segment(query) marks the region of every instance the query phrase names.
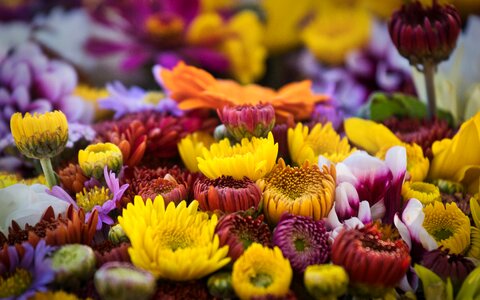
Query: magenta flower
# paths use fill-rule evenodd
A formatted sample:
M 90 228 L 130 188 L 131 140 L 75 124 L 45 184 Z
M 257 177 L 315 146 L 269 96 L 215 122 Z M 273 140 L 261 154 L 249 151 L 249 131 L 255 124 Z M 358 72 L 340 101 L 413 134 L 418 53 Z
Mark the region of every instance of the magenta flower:
M 342 162 L 336 165 L 337 174 L 336 205 L 335 210 L 340 220 L 346 219 L 352 216 L 358 215 L 359 203 L 364 200 L 369 202 L 372 212 L 372 216 L 373 220 L 380 219 L 385 223 L 392 224 L 395 213 L 400 212 L 402 207 L 401 189 L 405 178 L 406 170 L 406 151 L 404 147 L 398 146 L 394 146 L 387 151 L 385 162 L 362 151 L 355 152 Z

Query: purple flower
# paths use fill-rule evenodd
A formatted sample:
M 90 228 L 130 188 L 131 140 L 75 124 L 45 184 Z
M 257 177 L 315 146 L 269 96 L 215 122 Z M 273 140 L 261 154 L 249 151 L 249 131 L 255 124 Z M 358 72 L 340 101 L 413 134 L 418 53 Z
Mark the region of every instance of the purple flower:
M 330 247 L 328 243 L 328 235 L 323 221 L 316 221 L 308 217 L 291 215 L 286 213 L 281 218 L 275 229 L 273 236 L 274 244 L 281 249 L 285 257 L 289 259 L 292 267 L 296 271 L 300 273 L 304 272 L 305 268 L 310 265 L 324 263 L 329 259 L 330 253 Z
M 89 203 L 89 192 L 93 190 L 95 192 L 102 190 L 96 185 L 89 189 L 85 189 L 85 192 L 82 197 L 85 200 L 80 203 L 72 199 L 72 197 L 64 190 L 58 186 L 54 186 L 48 193 L 73 205 L 77 210 L 80 207 L 86 209 L 86 214 L 85 219 L 87 222 L 95 209 L 98 213 L 99 222 L 97 224 L 97 230 L 100 230 L 104 224 L 110 225 L 114 224 L 113 219 L 108 214 L 116 208 L 118 201 L 120 201 L 124 193 L 129 185 L 127 184 L 120 185 L 119 181 L 114 172 L 108 170 L 105 165 L 104 172 L 104 176 L 106 184 L 108 188 L 109 195 L 111 195 L 111 199 L 107 199 L 100 205 L 95 205 L 90 209 L 88 209 L 88 204 L 83 203 Z
M 96 131 L 89 125 L 82 124 L 78 123 L 69 123 L 68 126 L 68 131 L 69 135 L 68 137 L 68 141 L 66 145 L 67 148 L 72 148 L 75 144 L 77 142 L 83 139 L 84 140 L 88 142 L 92 142 L 94 139 L 96 135 Z
M 99 101 L 99 104 L 101 108 L 107 109 L 115 111 L 114 118 L 118 119 L 119 118 L 126 114 L 151 110 L 159 112 L 167 112 L 174 116 L 179 116 L 183 115 L 183 111 L 178 108 L 177 102 L 156 92 L 150 93 L 139 87 L 133 86 L 128 89 L 120 82 L 117 81 L 106 85 L 110 96 Z
M 23 255 L 19 253 L 15 246 L 9 246 L 0 253 L 0 276 L 4 279 L 11 277 L 15 277 L 17 283 L 23 279 L 27 286 L 13 285 L 13 292 L 16 294 L 7 294 L 10 290 L 1 289 L 2 284 L 0 284 L 0 298 L 9 300 L 12 299 L 22 300 L 27 299 L 33 295 L 38 291 L 47 291 L 46 286 L 54 280 L 55 275 L 51 268 L 51 261 L 48 257 L 54 248 L 45 244 L 45 240 L 42 239 L 34 248 L 29 242 L 22 243 Z
M 121 58 L 120 66 L 122 70 L 127 71 L 135 70 L 147 65 L 160 64 L 165 67 L 173 67 L 177 62 L 182 61 L 202 67 L 217 73 L 225 73 L 229 67 L 229 61 L 217 48 L 218 44 L 197 45 L 189 44 L 187 38 L 187 31 L 193 19 L 200 14 L 200 0 L 160 0 L 156 1 L 140 0 L 128 0 L 124 1 L 106 0 L 99 5 L 92 14 L 95 21 L 104 26 L 103 30 L 110 33 L 101 35 L 96 34 L 89 39 L 86 46 L 88 52 L 98 57 L 102 57 L 119 54 Z
M 406 151 L 404 147 L 398 146 L 394 146 L 387 151 L 385 162 L 362 151 L 355 152 L 342 162 L 336 165 L 337 175 L 337 183 L 335 204 L 338 217 L 342 220 L 355 215 L 359 208 L 359 202 L 365 200 L 369 202 L 372 212 L 372 219 L 381 219 L 386 223 L 391 224 L 396 213 L 402 209 L 401 188 L 405 178 L 406 170 Z
M 11 115 L 16 112 L 29 113 L 37 112 L 41 113 L 57 109 L 63 111 L 70 122 L 78 121 L 89 122 L 93 116 L 93 106 L 72 95 L 74 89 L 77 83 L 77 76 L 73 67 L 62 61 L 48 59 L 37 45 L 32 43 L 26 43 L 15 48 L 13 52 L 0 62 L 0 104 L 2 108 L 0 115 L 0 138 L 9 133 L 9 124 Z

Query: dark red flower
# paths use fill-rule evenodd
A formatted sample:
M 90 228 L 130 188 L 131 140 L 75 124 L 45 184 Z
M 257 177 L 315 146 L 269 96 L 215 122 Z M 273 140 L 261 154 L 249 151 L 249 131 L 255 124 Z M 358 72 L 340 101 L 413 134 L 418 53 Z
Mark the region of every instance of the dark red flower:
M 194 184 L 194 199 L 198 200 L 200 208 L 205 211 L 212 211 L 219 210 L 226 213 L 230 213 L 238 211 L 247 210 L 253 207 L 256 209 L 261 199 L 261 193 L 260 189 L 252 180 L 245 178 L 241 180 L 237 180 L 230 176 L 223 176 L 216 179 L 209 179 L 205 177 L 199 178 Z
M 62 186 L 66 191 L 73 195 L 82 191 L 83 190 L 85 181 L 88 179 L 83 173 L 79 165 L 70 163 L 69 165 L 62 169 L 58 171 L 58 175 Z
M 161 282 L 158 286 L 157 290 L 155 294 L 152 298 L 154 300 L 167 300 L 186 299 L 205 300 L 213 298 L 209 294 L 206 284 L 200 281 L 180 282 Z
M 351 229 L 341 231 L 335 240 L 332 246 L 332 262 L 343 267 L 347 272 L 350 279 L 350 283 L 353 288 L 355 293 L 366 296 L 378 297 L 382 296 L 385 291 L 396 286 L 405 274 L 410 265 L 411 258 L 409 254 L 408 246 L 400 239 L 393 240 L 385 239 L 377 224 L 371 223 L 360 229 Z
M 228 255 L 232 258 L 233 262 L 240 257 L 247 248 L 254 242 L 267 246 L 271 246 L 271 233 L 267 224 L 263 220 L 265 216 L 261 215 L 255 218 L 245 212 L 238 212 L 223 216 L 219 221 L 214 232 L 218 234 L 221 246 L 228 245 L 229 249 Z
M 422 64 L 427 61 L 435 63 L 448 59 L 456 44 L 462 25 L 461 19 L 455 7 L 449 4 L 445 5 L 441 5 L 434 1 L 431 7 L 425 7 L 418 1 L 414 1 L 405 4 L 396 12 L 392 16 L 389 23 L 389 30 L 391 39 L 402 56 L 406 57 L 412 65 Z
M 128 243 L 122 243 L 118 245 L 114 244 L 106 239 L 102 243 L 94 245 L 93 247 L 96 259 L 96 265 L 98 269 L 104 264 L 108 262 L 114 262 L 112 261 L 123 262 L 132 262 L 128 253 L 128 249 L 131 245 Z

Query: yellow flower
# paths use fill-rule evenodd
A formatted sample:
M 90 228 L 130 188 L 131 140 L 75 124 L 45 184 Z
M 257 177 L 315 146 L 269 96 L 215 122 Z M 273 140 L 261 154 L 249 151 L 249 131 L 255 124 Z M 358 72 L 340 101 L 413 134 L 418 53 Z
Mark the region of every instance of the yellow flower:
M 271 248 L 265 247 L 257 243 L 253 243 L 233 265 L 232 278 L 232 284 L 236 294 L 241 299 L 250 299 L 257 296 L 259 297 L 269 295 L 280 297 L 284 296 L 288 293 L 290 284 L 292 279 L 292 270 L 289 261 L 283 255 L 281 251 L 278 247 Z
M 410 144 L 404 143 L 392 132 L 385 126 L 370 120 L 366 120 L 358 118 L 349 118 L 344 123 L 346 135 L 353 144 L 382 159 L 384 159 L 387 151 L 393 146 L 401 146 L 405 147 L 407 154 L 407 170 L 411 181 L 423 181 L 426 177 L 429 169 L 430 161 L 424 156 L 422 148 L 416 144 Z
M 428 159 L 423 154 L 423 150 L 419 145 L 415 144 L 409 144 L 401 142 L 401 143 L 397 145 L 405 147 L 407 156 L 407 169 L 409 176 L 409 181 L 423 181 L 427 176 L 429 169 L 430 163 Z M 385 146 L 379 150 L 376 154 L 377 157 L 381 159 L 385 159 L 386 152 L 392 147 L 390 146 Z
M 476 259 L 480 259 L 480 229 L 476 227 L 471 227 L 471 244 L 466 255 L 468 257 L 472 257 Z
M 54 157 L 62 152 L 68 140 L 68 125 L 66 117 L 61 111 L 55 111 L 42 114 L 35 113 L 33 116 L 27 112 L 23 118 L 21 113 L 16 113 L 12 115 L 10 123 L 11 130 L 16 146 L 25 156 L 38 159 Z
M 428 177 L 431 179 L 445 179 L 457 182 L 460 182 L 466 186 L 469 193 L 474 194 L 479 193 L 480 163 L 480 155 L 478 155 L 478 149 L 480 149 L 480 112 L 464 123 L 463 123 L 459 130 L 452 139 L 445 139 L 435 142 L 432 147 L 433 157 Z
M 336 175 L 334 166 L 328 167 L 325 165 L 321 171 L 317 164 L 311 165 L 307 162 L 302 166 L 293 168 L 285 165 L 284 161 L 280 159 L 277 165 L 267 177 L 257 182 L 262 191 L 263 210 L 270 223 L 276 224 L 284 212 L 288 212 L 295 215 L 299 215 L 311 217 L 315 220 L 319 220 L 327 216 L 332 208 L 335 197 L 335 185 Z
M 374 155 L 383 148 L 402 144 L 401 140 L 385 126 L 370 120 L 366 120 L 358 118 L 348 118 L 344 123 L 345 132 L 349 140 L 355 145 L 373 155 Z
M 112 199 L 114 197 L 111 194 L 109 189 L 104 187 L 100 188 L 96 185 L 95 187 L 87 191 L 85 187 L 83 191 L 76 194 L 76 201 L 79 207 L 83 208 L 87 212 L 91 212 L 96 205 L 101 206 L 108 200 Z
M 109 116 L 110 112 L 109 110 L 101 109 L 100 110 L 98 100 L 107 98 L 109 95 L 108 91 L 104 88 L 97 88 L 83 84 L 79 84 L 74 91 L 74 95 L 78 96 L 88 103 L 92 105 L 94 113 L 94 119 L 97 120 L 105 119 Z
M 0 172 L 0 189 L 5 188 L 7 187 L 15 184 L 21 182 L 21 177 L 19 174 L 15 174 L 6 172 Z
M 151 272 L 157 278 L 181 281 L 196 280 L 216 271 L 226 265 L 231 259 L 227 257 L 228 246 L 219 248 L 219 238 L 214 232 L 217 221 L 216 215 L 212 215 L 211 220 L 206 212 L 198 212 L 198 203 L 195 199 L 187 208 L 186 201 L 180 202 L 177 207 L 171 201 L 166 208 L 163 197 L 157 196 L 153 202 L 150 198 L 145 202 L 140 196 L 136 196 L 133 204 L 129 203 L 123 213 L 117 220 L 131 241 L 131 247 L 128 249 L 133 265 Z
M 457 207 L 456 203 L 449 203 L 445 205 L 438 201 L 434 201 L 423 209 L 425 216 L 423 226 L 426 230 L 437 242 L 439 246 L 442 246 L 446 249 L 450 249 L 450 253 L 455 254 L 463 254 L 464 252 L 470 244 L 470 236 L 471 230 L 469 218 Z
M 199 131 L 188 135 L 179 142 L 178 147 L 179 153 L 182 160 L 187 169 L 192 172 L 199 172 L 197 158 L 202 156 L 202 149 L 205 147 L 209 147 L 214 141 L 213 137 L 209 133 Z
M 264 33 L 264 29 L 256 14 L 252 11 L 247 10 L 238 13 L 228 22 L 227 27 L 230 37 L 226 39 L 221 48 L 222 52 L 228 57 L 230 64 L 230 71 L 236 80 L 243 84 L 251 83 L 260 78 L 265 73 L 265 61 L 267 54 L 266 48 L 263 43 Z
M 206 11 L 206 12 L 223 10 L 232 8 L 233 7 L 236 0 L 201 0 L 201 5 L 202 11 Z
M 438 187 L 432 184 L 423 182 L 414 182 L 406 181 L 402 187 L 402 196 L 405 202 L 412 198 L 418 199 L 423 205 L 429 204 L 435 201 L 441 201 L 441 196 L 440 191 Z
M 394 11 L 398 10 L 402 6 L 403 2 L 402 0 L 390 0 L 386 1 L 370 0 L 359 0 L 359 4 L 364 8 L 369 11 L 370 11 L 384 19 L 388 19 L 392 15 Z M 427 0 L 430 2 L 431 4 L 431 0 Z
M 332 127 L 331 123 L 327 123 L 326 125 L 316 124 L 310 132 L 308 127 L 298 122 L 297 127 L 288 129 L 288 144 L 290 155 L 294 163 L 301 165 L 306 161 L 313 163 L 317 163 L 319 155 L 322 155 L 334 163 L 342 161 L 352 153 L 355 149 L 350 147 L 347 138 L 341 139 Z
M 327 9 L 321 10 L 314 20 L 306 26 L 301 35 L 302 39 L 307 47 L 315 56 L 318 60 L 332 64 L 342 64 L 347 53 L 354 49 L 360 48 L 368 42 L 370 35 L 371 20 L 370 16 L 366 10 L 358 8 L 354 9 L 338 8 L 331 6 Z
M 239 143 L 232 146 L 227 138 L 217 143 L 212 144 L 209 149 L 203 147 L 202 156 L 197 158 L 199 170 L 206 176 L 211 179 L 215 179 L 221 177 L 222 175 L 231 176 L 235 179 L 243 179 L 245 176 L 254 181 L 265 176 L 273 169 L 278 152 L 278 144 L 274 143 L 273 135 L 270 131 L 267 138 L 258 138 L 254 137 L 250 140 L 245 138 Z
M 80 167 L 86 176 L 92 176 L 98 179 L 103 177 L 104 171 L 104 167 L 107 166 L 109 170 L 116 172 L 120 170 L 123 164 L 123 158 L 121 150 L 115 144 L 111 143 L 98 143 L 87 146 L 84 150 L 80 150 L 78 154 L 78 160 Z
M 311 13 L 315 3 L 315 0 L 296 0 L 293 6 L 291 0 L 265 0 L 261 2 L 263 10 L 266 15 L 265 42 L 269 52 L 276 54 L 287 51 L 301 44 L 300 35 L 301 22 Z
M 194 45 L 217 44 L 219 51 L 227 57 L 230 63 L 230 72 L 236 80 L 243 84 L 250 83 L 254 81 L 263 75 L 265 68 L 264 64 L 267 52 L 263 42 L 263 38 L 264 32 L 263 27 L 256 14 L 251 11 L 246 10 L 236 14 L 226 23 L 218 13 L 211 12 L 202 14 L 195 18 L 189 28 L 187 35 L 187 40 Z
M 49 291 L 47 292 L 38 292 L 32 297 L 28 299 L 31 300 L 78 300 L 77 296 L 76 295 L 67 293 L 63 291 L 59 291 L 51 292 L 53 291 Z

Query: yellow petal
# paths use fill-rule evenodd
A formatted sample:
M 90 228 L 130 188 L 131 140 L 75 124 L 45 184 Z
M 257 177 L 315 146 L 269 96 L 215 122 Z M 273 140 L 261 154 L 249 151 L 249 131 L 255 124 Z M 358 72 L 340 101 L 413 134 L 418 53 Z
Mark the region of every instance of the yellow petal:
M 382 147 L 389 146 L 399 145 L 403 143 L 385 126 L 372 121 L 358 118 L 350 118 L 345 121 L 345 131 L 348 138 L 355 145 L 373 155 L 377 153 Z

